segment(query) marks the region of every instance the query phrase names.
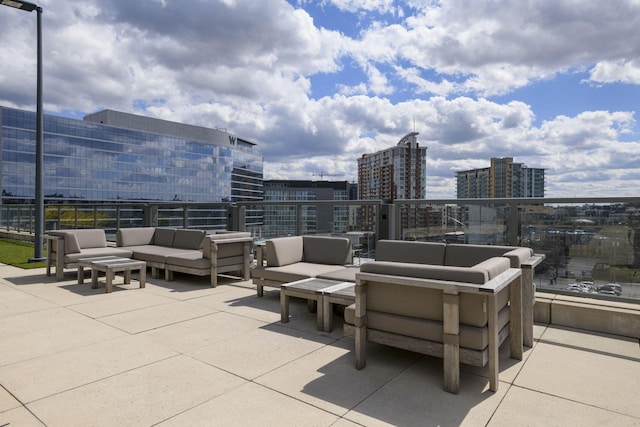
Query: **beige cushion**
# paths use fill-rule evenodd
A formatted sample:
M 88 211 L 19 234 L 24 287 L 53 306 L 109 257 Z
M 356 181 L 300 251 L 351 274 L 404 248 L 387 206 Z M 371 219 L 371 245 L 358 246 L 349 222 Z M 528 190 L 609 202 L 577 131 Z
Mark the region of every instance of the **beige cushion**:
M 484 284 L 490 279 L 487 270 L 482 268 L 430 265 L 397 262 L 379 261 L 366 262 L 361 267 L 361 272 L 373 273 L 390 275 L 429 279 L 455 281 L 476 284 Z
M 176 229 L 168 228 L 156 228 L 155 230 L 153 243 L 154 245 L 165 246 L 171 247 L 173 244 L 173 240 L 175 235 Z
M 119 229 L 116 232 L 116 242 L 117 246 L 137 246 L 153 244 L 153 240 L 155 231 L 155 227 L 135 227 L 131 228 Z
M 303 236 L 303 258 L 304 262 L 322 264 L 343 265 L 351 262 L 352 252 L 351 243 L 348 238 L 317 236 Z
M 442 291 L 435 289 L 423 288 L 377 282 L 368 282 L 367 299 L 367 311 L 371 310 L 424 319 L 442 320 L 443 312 L 443 304 Z M 487 324 L 487 314 L 483 303 L 484 295 L 465 293 L 460 293 L 460 323 L 480 327 Z M 508 303 L 509 291 L 506 287 L 498 295 L 498 307 L 501 308 Z
M 376 243 L 376 252 L 375 259 L 381 261 L 391 261 L 412 263 L 438 265 L 442 265 L 444 261 L 446 244 L 433 242 L 420 242 L 392 240 L 381 240 Z
M 251 270 L 251 276 L 254 278 L 260 278 L 273 281 L 285 283 L 311 277 L 317 277 L 341 268 L 347 268 L 342 266 L 319 264 L 300 262 L 291 264 L 277 267 L 257 267 Z
M 511 267 L 520 268 L 520 263 L 533 255 L 531 248 L 502 246 L 486 245 L 456 244 L 448 244 L 446 247 L 444 265 L 459 266 L 466 267 L 475 265 L 489 258 L 494 257 L 503 256 L 507 253 L 510 253 Z
M 266 241 L 266 258 L 268 266 L 284 266 L 302 261 L 303 253 L 303 241 L 302 236 L 292 236 L 288 237 L 277 238 Z
M 343 282 L 355 282 L 356 275 L 360 270 L 360 266 L 347 266 L 349 267 L 335 269 L 331 271 L 317 275 L 319 276 L 316 277 Z
M 155 245 L 147 245 L 143 246 L 138 246 L 126 247 L 133 252 L 133 258 L 140 260 L 157 263 L 165 263 L 167 257 L 170 256 L 186 253 L 192 251 L 201 254 L 201 252 L 196 250 L 191 250 Z
M 81 259 L 86 258 L 109 256 L 116 256 L 124 258 L 131 258 L 133 251 L 123 248 L 103 247 L 105 248 L 90 248 L 84 249 L 80 252 L 77 253 L 65 254 L 64 261 L 66 263 L 74 263 Z
M 65 254 L 67 254 L 80 253 L 81 251 L 80 244 L 75 233 L 68 233 L 64 236 L 65 244 Z
M 198 269 L 211 269 L 211 260 L 203 257 L 201 252 L 193 250 L 188 252 L 172 255 L 167 256 L 165 261 L 167 265 L 174 265 Z
M 204 230 L 177 229 L 174 234 L 172 246 L 176 248 L 188 249 L 192 249 L 197 250 L 202 248 L 202 244 L 206 234 Z

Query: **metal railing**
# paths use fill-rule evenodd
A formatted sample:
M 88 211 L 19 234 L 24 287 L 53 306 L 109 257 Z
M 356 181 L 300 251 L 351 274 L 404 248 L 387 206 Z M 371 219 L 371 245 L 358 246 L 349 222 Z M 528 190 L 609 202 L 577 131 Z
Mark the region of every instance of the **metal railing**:
M 640 197 L 603 198 L 483 199 L 397 200 L 386 203 L 380 200 L 366 201 L 297 201 L 222 203 L 148 203 L 48 204 L 45 209 L 45 232 L 58 229 L 103 228 L 112 237 L 119 228 L 146 226 L 250 231 L 258 241 L 281 236 L 311 234 L 344 235 L 350 238 L 358 256 L 365 259 L 375 257 L 375 242 L 380 239 L 414 240 L 526 246 L 546 255 L 545 261 L 536 270 L 536 286 L 551 292 L 616 299 L 625 298 L 640 299 Z M 0 205 L 0 229 L 32 234 L 35 223 L 33 205 Z

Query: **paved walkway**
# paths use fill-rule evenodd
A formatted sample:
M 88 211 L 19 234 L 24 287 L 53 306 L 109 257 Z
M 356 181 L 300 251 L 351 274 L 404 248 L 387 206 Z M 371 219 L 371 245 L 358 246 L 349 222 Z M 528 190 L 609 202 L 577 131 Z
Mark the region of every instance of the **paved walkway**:
M 207 286 L 207 280 L 181 275 L 173 282 L 149 278 L 145 289 L 137 289 L 137 283 L 115 286 L 112 294 L 77 283 L 71 271 L 61 283 L 45 276 L 44 269 L 27 271 L 0 264 L 0 426 L 309 426 L 395 425 L 400 426 L 524 426 L 640 426 L 640 349 L 638 340 L 536 324 L 536 343 L 519 363 L 508 358 L 508 346 L 503 346 L 500 361 L 500 386 L 497 393 L 489 392 L 485 369 L 462 366 L 460 395 L 443 392 L 442 360 L 370 344 L 367 367 L 361 371 L 354 369 L 353 340 L 343 337 L 337 315 L 333 333 L 317 332 L 315 318 L 301 301 L 292 301 L 290 323 L 280 324 L 278 291 L 265 291 L 265 298 L 257 298 L 252 283 L 223 278 L 216 289 Z

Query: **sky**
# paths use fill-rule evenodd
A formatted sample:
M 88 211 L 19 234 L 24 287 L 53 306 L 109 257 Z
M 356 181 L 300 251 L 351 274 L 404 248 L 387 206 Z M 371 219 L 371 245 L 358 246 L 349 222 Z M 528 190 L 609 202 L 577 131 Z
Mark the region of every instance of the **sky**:
M 450 0 L 135 0 L 41 0 L 43 37 L 44 113 L 81 119 L 86 115 L 106 108 L 201 126 L 223 128 L 253 142 L 264 157 L 264 179 L 337 180 L 357 181 L 357 158 L 394 146 L 407 133 L 416 131 L 420 146 L 427 146 L 427 198 L 456 198 L 455 172 L 489 166 L 491 157 L 511 157 L 529 167 L 546 169 L 546 197 L 637 196 L 640 185 L 640 0 Z M 35 111 L 36 73 L 36 14 L 0 6 L 0 105 Z

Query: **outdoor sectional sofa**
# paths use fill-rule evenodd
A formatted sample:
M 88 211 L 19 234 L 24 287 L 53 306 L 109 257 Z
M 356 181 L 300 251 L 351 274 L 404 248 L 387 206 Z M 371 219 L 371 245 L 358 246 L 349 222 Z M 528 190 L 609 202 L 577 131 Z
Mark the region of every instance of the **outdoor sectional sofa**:
M 59 281 L 64 279 L 64 268 L 68 268 L 75 267 L 79 259 L 106 256 L 116 256 L 126 258 L 132 257 L 132 251 L 128 249 L 111 247 L 107 245 L 106 235 L 103 229 L 77 229 L 75 230 L 56 230 L 48 232 L 46 237 L 47 243 L 47 265 L 46 272 L 47 276 L 51 276 L 51 267 L 55 267 L 56 279 Z
M 279 288 L 283 284 L 307 278 L 316 277 L 344 281 L 355 281 L 355 274 L 359 271 L 358 267 L 349 266 L 352 262 L 352 247 L 349 239 L 340 237 L 316 236 L 309 235 L 305 236 L 291 236 L 271 239 L 265 242 L 266 258 L 266 266 L 262 255 L 259 255 L 257 266 L 250 271 L 253 282 L 257 287 L 257 296 L 262 297 L 264 286 Z
M 250 274 L 252 239 L 249 232 L 231 232 L 207 235 L 205 231 L 199 230 L 147 227 L 117 229 L 116 236 L 116 247 L 108 246 L 104 229 L 85 229 L 52 231 L 47 236 L 49 250 L 47 254 L 47 275 L 51 275 L 51 267 L 56 267 L 56 280 L 63 280 L 64 268 L 75 267 L 79 259 L 106 256 L 115 256 L 145 261 L 152 270 L 152 277 L 159 278 L 159 270 L 164 270 L 166 280 L 172 280 L 174 271 L 202 276 L 210 275 L 213 288 L 217 285 L 217 274 L 238 271 L 244 280 L 249 280 Z
M 152 277 L 159 277 L 158 269 L 163 269 L 165 273 L 165 280 L 169 281 L 173 279 L 173 272 L 179 272 L 202 276 L 210 275 L 212 288 L 217 285 L 217 275 L 221 273 L 239 271 L 246 281 L 250 278 L 251 251 L 252 243 L 251 232 L 241 232 L 207 235 L 205 231 L 199 230 L 146 227 L 119 229 L 116 235 L 117 246 L 132 251 L 132 258 L 145 261 L 152 270 Z
M 376 260 L 362 265 L 360 272 L 356 274 L 355 303 L 345 309 L 345 335 L 355 337 L 356 368 L 363 369 L 366 363 L 366 342 L 370 341 L 444 358 L 444 389 L 457 394 L 459 390 L 459 364 L 464 363 L 479 366 L 489 365 L 489 386 L 494 392 L 498 387 L 498 349 L 506 337 L 510 337 L 511 357 L 521 360 L 523 352 L 522 271 L 520 266 L 533 256 L 531 249 L 472 245 L 449 245 L 442 243 L 391 241 L 378 241 L 376 252 Z

